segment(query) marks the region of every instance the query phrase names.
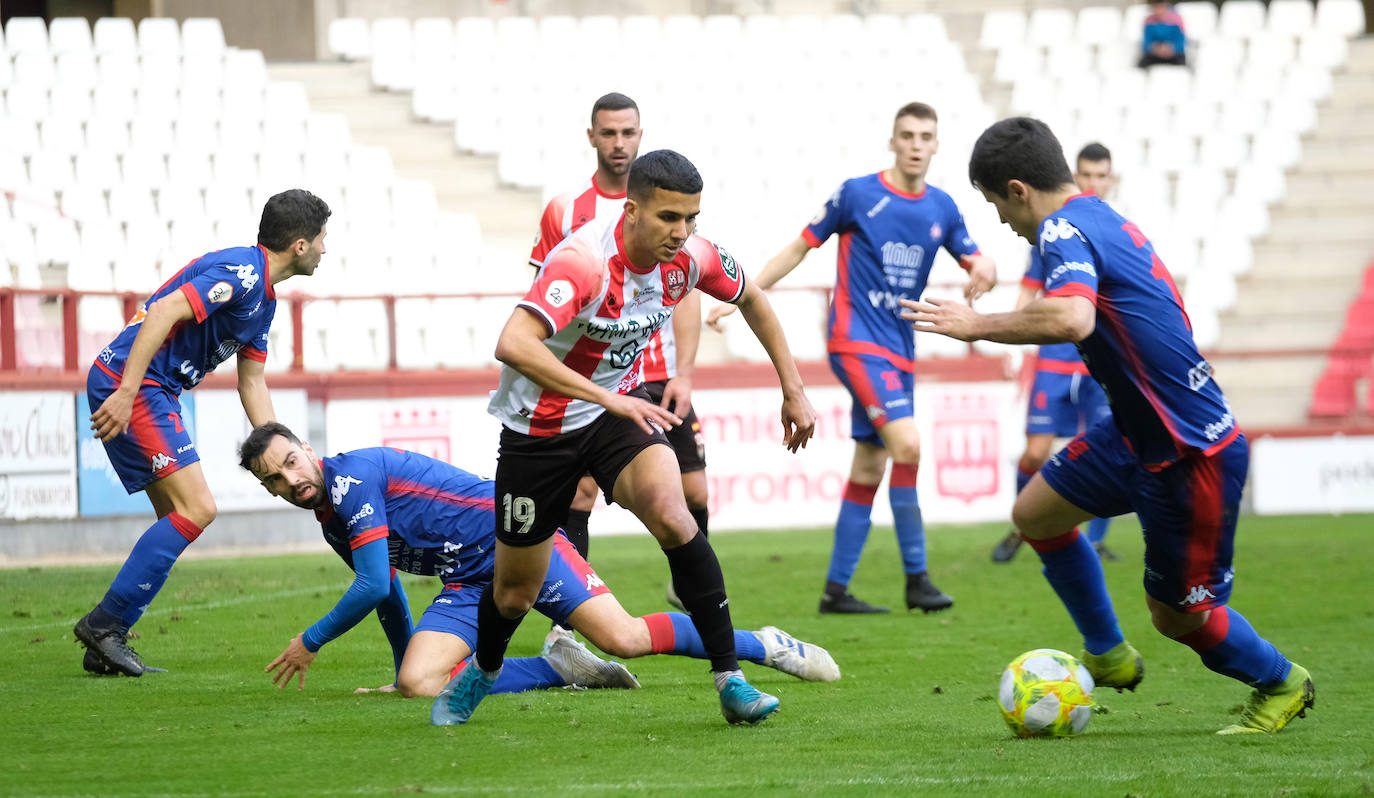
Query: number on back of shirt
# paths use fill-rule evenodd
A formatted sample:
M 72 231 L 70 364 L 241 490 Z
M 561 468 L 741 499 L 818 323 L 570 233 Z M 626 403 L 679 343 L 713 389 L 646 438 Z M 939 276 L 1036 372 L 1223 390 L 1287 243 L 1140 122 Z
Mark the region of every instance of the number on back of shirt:
M 504 518 L 504 531 L 508 533 L 521 534 L 527 534 L 530 530 L 535 518 L 535 504 L 529 497 L 519 496 L 513 497 L 509 492 L 503 496 Z M 519 525 L 519 529 L 515 530 L 513 525 Z

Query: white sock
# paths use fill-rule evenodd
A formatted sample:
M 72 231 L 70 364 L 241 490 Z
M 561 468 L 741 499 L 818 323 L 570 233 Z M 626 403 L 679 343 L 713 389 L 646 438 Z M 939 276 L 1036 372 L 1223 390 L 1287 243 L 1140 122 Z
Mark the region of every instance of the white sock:
M 742 670 L 736 668 L 735 670 L 719 672 L 713 672 L 714 681 L 718 692 L 723 690 L 728 680 L 732 677 L 737 676 L 743 678 Z

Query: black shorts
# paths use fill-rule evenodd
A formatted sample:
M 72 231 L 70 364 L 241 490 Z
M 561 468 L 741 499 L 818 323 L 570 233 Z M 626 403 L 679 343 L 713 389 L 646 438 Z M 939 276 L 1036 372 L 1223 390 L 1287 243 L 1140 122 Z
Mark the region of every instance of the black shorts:
M 611 498 L 616 480 L 626 465 L 646 447 L 656 444 L 669 445 L 662 431 L 646 433 L 635 422 L 605 412 L 586 427 L 550 437 L 532 436 L 504 428 L 501 432 L 495 480 L 496 537 L 505 544 L 519 547 L 536 545 L 548 539 L 565 519 L 581 476 L 590 473 L 606 496 Z M 640 387 L 629 394 L 648 401 L 648 394 Z
M 667 431 L 666 437 L 676 454 L 680 470 L 683 474 L 706 469 L 705 444 L 699 421 L 693 407 L 683 419 L 683 423 Z M 661 403 L 666 385 L 666 381 L 647 382 L 642 386 L 647 392 L 651 401 L 657 404 Z

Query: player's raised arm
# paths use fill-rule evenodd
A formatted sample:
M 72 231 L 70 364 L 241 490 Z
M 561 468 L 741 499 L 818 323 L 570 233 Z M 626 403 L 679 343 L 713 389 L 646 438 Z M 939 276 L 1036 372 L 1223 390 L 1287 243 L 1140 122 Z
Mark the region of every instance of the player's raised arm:
M 758 275 L 753 279 L 753 283 L 763 290 L 769 289 L 798 266 L 814 246 L 803 235 L 797 237 L 768 261 Z M 733 313 L 737 305 L 733 304 L 722 304 L 713 308 L 708 315 L 706 323 L 718 332 L 722 330 L 719 323 L 722 318 Z
M 193 320 L 195 316 L 191 303 L 182 291 L 173 291 L 148 307 L 125 363 L 119 387 L 91 414 L 91 428 L 102 441 L 108 441 L 129 427 L 133 404 L 152 358 L 164 344 L 173 328 L 179 323 Z

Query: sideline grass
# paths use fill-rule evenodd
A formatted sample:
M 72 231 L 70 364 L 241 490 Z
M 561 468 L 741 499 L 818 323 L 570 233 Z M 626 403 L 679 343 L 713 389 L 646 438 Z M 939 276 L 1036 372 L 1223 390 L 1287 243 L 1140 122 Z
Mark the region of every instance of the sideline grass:
M 1124 630 L 1147 660 L 1147 677 L 1137 694 L 1099 691 L 1095 698 L 1106 708 L 1076 740 L 1048 741 L 1011 739 L 994 706 L 998 675 L 1012 656 L 1039 646 L 1079 650 L 1078 637 L 1026 550 L 1010 566 L 993 566 L 986 556 L 1001 527 L 935 528 L 930 535 L 932 574 L 957 603 L 945 614 L 848 617 L 815 613 L 831 536 L 824 530 L 715 535 L 738 628 L 773 624 L 829 648 L 845 673 L 837 684 L 807 684 L 746 663 L 751 680 L 782 699 L 782 712 L 758 728 L 731 728 L 722 721 L 703 661 L 656 656 L 628 663 L 645 687 L 637 691 L 554 691 L 490 697 L 466 727 L 435 729 L 427 724 L 429 702 L 350 692 L 391 680 L 389 648 L 372 618 L 321 651 L 301 691 L 273 689 L 262 668 L 289 639 L 328 609 L 347 586 L 350 574 L 332 554 L 181 563 L 138 630 L 140 653 L 173 672 L 136 679 L 86 677 L 70 625 L 107 586 L 113 566 L 0 571 L 0 689 L 3 796 L 519 794 L 663 794 L 1208 795 L 1354 795 L 1374 793 L 1374 729 L 1367 704 L 1374 644 L 1374 589 L 1369 588 L 1371 516 L 1242 519 L 1233 604 L 1286 653 L 1312 670 L 1318 691 L 1317 709 L 1276 737 L 1219 738 L 1211 733 L 1234 718 L 1247 688 L 1205 670 L 1190 651 L 1153 633 L 1142 600 L 1139 527 L 1128 519 L 1115 523 L 1108 541 L 1124 556 L 1106 570 Z M 632 614 L 662 610 L 666 565 L 648 535 L 594 540 L 593 557 L 599 572 Z M 900 606 L 900 568 L 890 529 L 874 531 L 853 588 L 868 601 Z M 548 623 L 531 617 L 511 645 L 515 655 L 536 652 Z M 413 578 L 406 585 L 417 615 L 435 593 L 435 580 Z

